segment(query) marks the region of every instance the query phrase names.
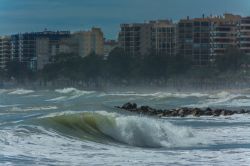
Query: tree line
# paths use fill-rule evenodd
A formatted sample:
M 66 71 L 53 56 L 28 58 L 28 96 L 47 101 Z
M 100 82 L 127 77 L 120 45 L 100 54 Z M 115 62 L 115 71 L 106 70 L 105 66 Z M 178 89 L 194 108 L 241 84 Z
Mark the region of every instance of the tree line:
M 187 73 L 191 73 L 198 69 L 192 65 L 193 60 L 192 57 L 177 54 L 176 56 L 155 55 L 153 50 L 149 55 L 139 56 L 133 56 L 128 53 L 124 52 L 124 50 L 120 48 L 115 48 L 106 59 L 92 52 L 89 56 L 83 57 L 72 54 L 60 54 L 54 57 L 54 63 L 47 64 L 42 71 L 30 71 L 25 64 L 16 61 L 8 62 L 7 65 L 6 70 L 0 72 L 1 77 L 7 79 L 15 79 L 19 81 L 32 80 L 38 80 L 51 81 L 63 78 L 75 81 L 103 79 L 114 81 L 125 80 L 147 79 L 148 80 L 167 79 L 176 76 L 182 76 Z M 199 68 L 198 73 L 203 76 L 209 75 L 213 75 L 213 73 L 221 73 L 230 71 L 234 72 L 239 71 L 242 67 L 244 65 L 250 64 L 250 57 L 244 54 L 236 48 L 228 48 L 224 55 L 215 57 L 213 64 L 207 67 Z

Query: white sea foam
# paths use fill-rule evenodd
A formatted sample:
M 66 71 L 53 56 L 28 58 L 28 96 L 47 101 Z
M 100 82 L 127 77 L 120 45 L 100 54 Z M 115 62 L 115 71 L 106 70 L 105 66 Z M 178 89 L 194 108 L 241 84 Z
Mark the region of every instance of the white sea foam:
M 66 88 L 62 89 L 56 89 L 55 92 L 63 94 L 73 93 L 71 92 L 79 91 L 77 89 L 73 88 Z
M 220 98 L 218 99 L 222 98 L 226 98 L 231 95 L 232 95 L 230 92 L 226 91 L 222 91 L 214 94 L 210 94 L 209 97 L 209 98 L 213 98 L 217 99 Z
M 196 97 L 203 97 L 208 96 L 208 94 L 198 93 L 179 93 L 163 92 L 148 93 L 144 93 L 128 92 L 119 92 L 115 93 L 103 93 L 99 95 L 99 97 L 110 96 L 122 96 L 126 97 L 128 96 L 141 97 L 145 97 L 162 98 L 166 98 L 170 97 L 179 98 Z
M 250 102 L 250 96 L 246 95 L 233 93 L 228 91 L 222 91 L 220 92 L 207 94 L 203 100 L 201 100 L 197 103 L 193 104 L 185 105 L 187 107 L 200 107 L 200 108 L 221 106 L 224 107 L 242 106 L 250 106 L 250 104 L 247 104 L 247 100 L 248 101 Z
M 55 110 L 59 108 L 56 106 L 49 106 L 35 107 L 31 107 L 23 108 L 15 106 L 15 107 L 10 108 L 8 111 L 13 112 L 21 112 L 36 111 L 42 111 L 51 110 Z
M 57 102 L 60 101 L 64 101 L 68 98 L 65 96 L 59 96 L 61 97 L 57 97 L 52 99 L 46 100 L 47 101 Z
M 201 144 L 207 144 L 206 140 L 203 140 L 201 136 L 196 136 L 194 131 L 188 127 L 179 127 L 172 124 L 168 122 L 164 119 L 156 119 L 144 117 L 134 116 L 124 116 L 114 113 L 110 113 L 103 111 L 99 112 L 85 112 L 81 114 L 64 114 L 61 116 L 54 116 L 51 120 L 62 125 L 61 132 L 65 131 L 67 133 L 71 135 L 69 136 L 86 137 L 91 138 L 95 140 L 97 139 L 105 140 L 105 137 L 111 138 L 116 142 L 121 142 L 132 146 L 145 147 L 152 147 L 156 148 L 165 147 L 180 147 L 201 146 Z M 72 132 L 68 132 L 67 126 L 70 126 L 72 128 Z M 93 134 L 91 135 L 84 135 L 87 133 Z M 53 124 L 51 127 L 53 128 Z M 82 135 L 78 134 L 82 133 Z M 65 128 L 66 130 L 62 129 Z
M 59 89 L 55 90 L 55 92 L 63 94 L 68 94 L 72 93 L 77 94 L 83 94 L 81 95 L 87 94 L 91 94 L 95 92 L 93 91 L 89 91 L 79 90 L 75 88 L 65 88 L 63 89 Z
M 115 118 L 115 126 L 110 126 L 110 123 L 105 123 L 101 121 L 97 123 L 99 128 L 102 132 L 118 141 L 123 142 L 130 145 L 144 147 L 182 147 L 193 146 L 208 143 L 200 137 L 197 137 L 192 129 L 187 127 L 178 127 L 170 123 L 165 120 L 134 116 L 119 116 Z
M 72 100 L 80 97 L 85 95 L 89 95 L 95 93 L 95 91 L 89 91 L 79 90 L 75 88 L 66 88 L 62 89 L 58 89 L 54 91 L 61 94 L 67 95 L 68 96 L 63 96 L 57 97 L 53 99 L 47 100 L 48 101 L 63 101 Z
M 14 107 L 19 106 L 18 104 L 17 104 L 13 104 L 15 105 L 0 105 L 0 109 L 1 108 Z
M 206 166 L 213 165 L 220 165 L 225 166 L 232 165 L 245 165 L 250 162 L 250 153 L 248 148 L 228 148 L 216 150 L 202 149 L 183 149 L 179 150 L 171 149 L 145 149 L 128 146 L 113 146 L 109 144 L 101 144 L 93 142 L 78 140 L 62 136 L 58 133 L 43 128 L 38 126 L 34 127 L 31 133 L 29 129 L 33 126 L 18 126 L 8 130 L 0 130 L 0 144 L 1 152 L 4 161 L 11 163 L 8 165 L 16 165 L 20 164 L 20 161 L 27 165 L 32 162 L 32 165 L 110 165 L 133 165 L 137 166 L 146 165 L 202 165 Z M 232 137 L 235 141 L 239 140 L 239 136 L 247 140 L 250 132 L 247 128 L 238 128 L 236 132 L 229 132 L 233 130 L 229 127 L 216 129 L 207 127 L 207 129 L 202 129 L 197 133 L 208 135 L 207 139 L 212 139 L 223 143 L 225 141 L 230 144 L 233 140 L 228 138 Z
M 32 90 L 20 89 L 16 89 L 18 90 L 15 90 L 9 93 L 9 94 L 14 95 L 23 95 L 33 93 L 35 92 Z

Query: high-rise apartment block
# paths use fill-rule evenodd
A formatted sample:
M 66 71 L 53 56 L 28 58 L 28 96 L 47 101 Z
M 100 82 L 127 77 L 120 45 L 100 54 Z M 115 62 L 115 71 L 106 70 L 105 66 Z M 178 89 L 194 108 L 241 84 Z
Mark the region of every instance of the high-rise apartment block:
M 6 65 L 7 62 L 9 62 L 10 56 L 10 37 L 6 36 L 2 36 L 1 38 L 0 36 L 0 69 L 4 69 Z
M 237 26 L 239 18 L 236 16 L 225 15 L 225 17 L 223 18 L 219 17 L 217 18 L 213 18 L 211 25 L 210 39 L 211 45 L 211 56 L 214 57 L 225 54 L 226 49 L 230 47 L 236 47 L 237 45 Z
M 36 70 L 43 67 L 43 64 L 49 63 L 49 59 L 53 59 L 53 55 L 54 57 L 59 51 L 59 43 L 61 39 L 68 38 L 70 37 L 70 32 L 68 31 L 61 31 L 55 32 L 49 31 L 46 31 L 42 32 L 28 33 L 12 35 L 11 38 L 11 60 L 15 60 L 24 63 L 31 69 L 35 71 Z
M 171 55 L 175 54 L 176 44 L 176 29 L 175 24 L 168 20 L 158 20 L 156 21 L 152 21 L 145 23 L 123 24 L 121 24 L 121 30 L 119 34 L 119 46 L 124 49 L 125 52 L 132 55 L 143 55 L 151 53 L 153 51 L 154 53 L 162 55 L 162 54 Z
M 152 50 L 158 55 L 174 56 L 176 53 L 176 25 L 171 22 L 173 21 L 165 20 L 159 20 L 157 21 L 152 21 L 150 22 L 151 28 L 151 50 Z
M 209 19 L 207 18 L 201 18 L 191 19 L 187 18 L 187 19 L 180 20 L 178 24 L 178 29 L 177 27 L 178 32 L 177 41 L 178 41 L 177 46 L 178 44 L 178 53 L 183 55 L 192 57 L 193 61 L 194 64 L 199 65 L 206 65 L 209 60 L 210 52 L 210 29 L 211 23 Z
M 205 17 L 204 14 L 202 18 L 197 18 L 191 19 L 188 17 L 179 21 L 178 26 L 178 53 L 188 56 L 192 56 L 194 64 L 200 66 L 209 65 L 212 60 L 213 60 L 215 56 L 222 55 L 224 54 L 227 48 L 232 47 L 236 47 L 237 43 L 236 44 L 237 38 L 237 29 L 238 23 L 240 19 L 240 16 L 230 14 L 226 14 L 223 16 L 219 16 L 213 17 L 215 16 Z
M 166 20 L 151 21 L 147 23 L 121 24 L 121 30 L 119 34 L 119 45 L 126 52 L 133 55 L 144 55 L 152 52 L 157 55 L 163 55 L 170 56 L 179 54 L 181 55 L 188 56 L 193 59 L 193 64 L 197 66 L 206 66 L 211 64 L 216 56 L 223 55 L 228 48 L 232 47 L 236 47 L 246 54 L 250 54 L 250 17 L 242 17 L 238 15 L 229 14 L 225 14 L 222 16 L 213 16 L 205 17 L 205 15 L 199 18 L 192 18 L 188 17 L 179 21 L 176 23 Z
M 91 31 L 85 31 L 77 32 L 72 34 L 68 31 L 55 31 L 57 32 L 49 31 L 38 32 L 32 33 L 28 33 L 12 35 L 10 39 L 10 49 L 7 49 L 10 51 L 9 56 L 12 61 L 18 61 L 26 64 L 26 66 L 34 71 L 43 69 L 46 64 L 54 62 L 54 56 L 64 53 L 69 54 L 73 53 L 82 57 L 86 56 L 93 52 L 99 55 L 104 55 L 104 40 L 103 33 L 100 28 L 92 28 Z M 0 65 L 6 62 L 0 58 Z M 0 53 L 0 57 L 7 57 L 2 53 Z M 4 40 L 1 37 L 0 44 L 2 44 Z
M 242 17 L 239 22 L 238 27 L 237 40 L 239 48 L 246 54 L 249 54 L 250 56 L 250 17 Z
M 68 47 L 69 48 L 74 48 L 74 50 L 71 49 L 71 51 L 75 52 L 75 50 L 77 50 L 76 52 L 79 56 L 84 57 L 88 56 L 89 54 L 94 53 L 98 55 L 103 55 L 104 53 L 104 36 L 102 30 L 99 28 L 93 28 L 89 31 L 82 31 L 73 33 L 69 39 L 65 42 L 64 41 L 64 46 Z
M 132 55 L 141 55 L 146 54 L 150 51 L 151 43 L 150 44 L 151 36 L 151 25 L 147 23 L 136 23 L 134 24 L 122 24 L 121 26 L 121 30 L 119 34 L 119 46 L 122 48 L 128 53 Z

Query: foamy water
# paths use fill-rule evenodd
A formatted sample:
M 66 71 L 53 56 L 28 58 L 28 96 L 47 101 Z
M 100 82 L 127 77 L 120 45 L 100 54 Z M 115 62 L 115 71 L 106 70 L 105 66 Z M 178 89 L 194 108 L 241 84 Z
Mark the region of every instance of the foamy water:
M 210 107 L 236 109 L 250 109 L 250 93 L 237 91 L 207 92 L 198 93 L 194 92 L 166 92 L 162 91 L 142 92 L 130 91 L 108 92 L 85 91 L 72 88 L 66 88 L 53 91 L 38 91 L 22 89 L 0 89 L 0 165 L 122 165 L 225 165 L 247 165 L 250 161 L 250 115 L 235 115 L 231 117 L 206 117 L 196 118 L 192 117 L 182 118 L 165 118 L 161 119 L 131 114 L 114 108 L 114 106 L 123 104 L 129 101 L 135 102 L 141 105 L 145 104 L 156 108 L 197 107 Z

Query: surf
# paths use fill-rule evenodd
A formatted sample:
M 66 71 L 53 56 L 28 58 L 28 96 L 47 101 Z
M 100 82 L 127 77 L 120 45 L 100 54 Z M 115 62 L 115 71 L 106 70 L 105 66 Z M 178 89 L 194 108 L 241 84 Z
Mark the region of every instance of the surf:
M 24 95 L 32 93 L 34 93 L 34 90 L 21 89 L 17 89 L 7 94 L 14 95 Z
M 42 124 L 49 128 L 69 137 L 73 137 L 85 141 L 85 140 L 108 144 L 118 144 L 120 143 L 132 146 L 150 148 L 160 148 L 164 147 L 168 148 L 193 146 L 202 144 L 202 140 L 195 136 L 195 135 L 191 128 L 177 126 L 170 123 L 163 119 L 156 119 L 147 117 L 137 116 L 131 116 L 121 115 L 114 113 L 110 113 L 103 111 L 105 112 L 87 112 L 78 114 L 74 114 L 62 115 L 51 117 L 47 117 L 42 119 Z

